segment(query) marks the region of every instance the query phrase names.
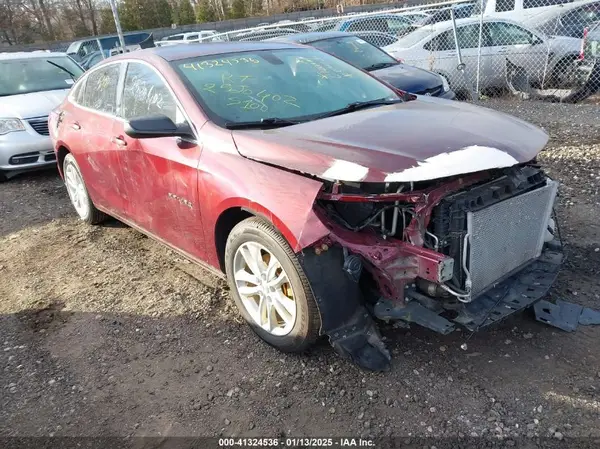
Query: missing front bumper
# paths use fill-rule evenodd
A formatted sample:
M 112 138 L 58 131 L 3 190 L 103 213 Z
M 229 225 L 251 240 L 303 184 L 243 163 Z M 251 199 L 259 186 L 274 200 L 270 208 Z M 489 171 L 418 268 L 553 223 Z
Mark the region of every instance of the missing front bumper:
M 387 321 L 392 320 L 400 320 L 415 323 L 440 333 L 447 334 L 452 332 L 458 324 L 470 331 L 475 331 L 496 323 L 515 313 L 521 311 L 535 303 L 545 296 L 557 277 L 563 259 L 563 255 L 559 244 L 555 241 L 550 244 L 536 260 L 499 283 L 479 296 L 469 303 L 461 304 L 457 307 L 444 307 L 442 302 L 428 298 L 413 289 L 407 289 L 406 296 L 409 301 L 405 307 L 393 307 L 389 301 L 382 299 L 374 307 L 373 312 L 377 318 Z

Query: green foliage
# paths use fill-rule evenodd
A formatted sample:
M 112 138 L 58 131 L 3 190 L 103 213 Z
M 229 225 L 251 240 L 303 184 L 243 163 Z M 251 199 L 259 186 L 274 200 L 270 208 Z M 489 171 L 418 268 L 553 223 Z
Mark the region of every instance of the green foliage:
M 114 19 L 112 11 L 110 8 L 104 8 L 100 10 L 99 15 L 100 24 L 99 25 L 99 34 L 111 34 L 116 32 L 116 28 Z
M 197 9 L 197 13 L 196 17 L 198 23 L 207 22 L 214 22 L 218 20 L 217 14 L 215 10 L 211 4 L 209 0 L 200 0 Z
M 124 0 L 119 12 L 122 28 L 127 31 L 165 27 L 171 26 L 172 11 L 167 0 Z
M 196 23 L 196 19 L 194 11 L 191 4 L 189 0 L 180 0 L 177 6 L 177 11 L 178 21 L 174 23 L 176 23 L 179 25 L 185 25 L 192 24 Z
M 242 18 L 246 17 L 246 9 L 245 5 L 244 0 L 233 0 L 231 6 L 231 8 L 229 12 L 229 17 L 234 19 L 238 18 Z

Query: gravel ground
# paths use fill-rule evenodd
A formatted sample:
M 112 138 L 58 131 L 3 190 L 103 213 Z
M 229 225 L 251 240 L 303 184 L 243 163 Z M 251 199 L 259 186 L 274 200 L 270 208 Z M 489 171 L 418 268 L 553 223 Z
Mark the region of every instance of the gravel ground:
M 307 355 L 285 355 L 260 342 L 239 319 L 223 283 L 148 238 L 116 222 L 92 228 L 77 221 L 55 171 L 20 176 L 0 187 L 0 436 L 202 436 L 206 435 L 287 436 L 387 436 L 452 438 L 487 437 L 517 445 L 539 436 L 558 442 L 576 437 L 600 439 L 600 327 L 580 327 L 575 333 L 566 333 L 534 321 L 527 313 L 509 319 L 497 327 L 473 335 L 465 352 L 459 348 L 467 335 L 458 331 L 446 337 L 415 327 L 408 329 L 383 328 L 383 332 L 394 357 L 390 373 L 368 373 L 339 358 L 324 341 Z M 552 140 L 539 159 L 547 171 L 562 183 L 558 208 L 568 259 L 550 296 L 594 307 L 600 306 L 600 109 L 595 105 L 564 105 L 494 101 L 485 105 L 525 118 L 549 130 Z

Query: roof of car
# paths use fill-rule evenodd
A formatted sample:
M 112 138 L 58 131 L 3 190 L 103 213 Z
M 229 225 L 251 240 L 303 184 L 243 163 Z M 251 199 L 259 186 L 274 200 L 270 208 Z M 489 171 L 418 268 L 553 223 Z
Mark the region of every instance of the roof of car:
M 452 20 L 447 20 L 424 26 L 432 33 L 452 27 Z M 528 27 L 521 23 L 515 21 L 508 18 L 496 16 L 484 16 L 483 22 L 505 22 L 514 24 L 518 25 L 522 27 Z M 474 16 L 460 19 L 456 19 L 457 26 L 468 25 L 474 23 L 479 23 L 481 19 L 479 16 Z
M 53 52 L 41 51 L 35 51 L 33 52 L 0 52 L 0 60 L 23 59 L 46 58 L 51 57 L 62 56 L 66 56 L 66 53 Z
M 274 50 L 292 48 L 298 48 L 293 44 L 280 43 L 272 42 L 209 42 L 184 45 L 178 45 L 150 48 L 123 54 L 110 58 L 111 60 L 124 59 L 129 59 L 135 56 L 144 60 L 146 56 L 155 55 L 160 57 L 168 61 L 172 61 L 201 56 L 241 52 L 257 51 L 264 50 Z
M 362 15 L 355 17 L 350 17 L 347 19 L 342 21 L 341 23 L 345 23 L 358 21 L 373 18 L 380 18 L 384 17 L 389 18 L 395 17 L 396 18 L 406 18 L 399 14 L 389 14 L 381 13 L 379 14 L 374 14 Z
M 280 36 L 273 38 L 269 39 L 270 42 L 286 42 L 303 44 L 332 38 L 353 36 L 349 33 L 340 31 L 327 31 L 325 32 L 318 32 L 300 33 L 288 35 Z
M 105 35 L 101 35 L 73 41 L 70 45 L 86 42 L 91 41 L 108 38 L 114 38 L 119 36 L 116 34 L 107 34 Z M 127 32 L 123 32 L 123 36 L 126 36 L 142 34 L 147 34 L 149 35 L 153 33 L 146 31 L 125 31 Z

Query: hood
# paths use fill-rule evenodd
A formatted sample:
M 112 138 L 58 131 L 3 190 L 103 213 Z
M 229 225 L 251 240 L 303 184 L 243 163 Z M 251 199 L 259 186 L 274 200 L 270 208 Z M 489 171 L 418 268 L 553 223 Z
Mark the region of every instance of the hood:
M 0 110 L 3 117 L 14 117 L 24 119 L 46 116 L 63 101 L 70 89 L 57 90 L 38 92 L 0 97 Z
M 316 176 L 323 179 L 356 182 L 404 182 L 428 180 L 489 169 L 506 167 L 532 160 L 548 141 L 548 135 L 539 128 L 508 115 L 468 104 L 428 97 L 422 97 L 417 100 L 370 109 L 272 130 L 243 130 L 231 132 L 240 154 L 251 159 Z
M 395 87 L 411 93 L 424 93 L 433 90 L 442 86 L 442 82 L 439 76 L 426 70 L 404 64 L 398 64 L 390 67 L 369 72 L 374 76 L 390 84 Z

